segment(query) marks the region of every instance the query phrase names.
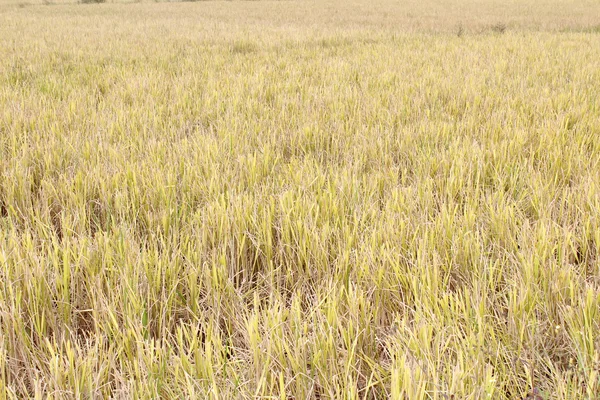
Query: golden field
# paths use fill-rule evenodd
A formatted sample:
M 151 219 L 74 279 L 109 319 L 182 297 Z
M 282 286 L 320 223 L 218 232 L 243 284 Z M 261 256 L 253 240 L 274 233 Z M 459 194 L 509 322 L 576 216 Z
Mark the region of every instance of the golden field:
M 596 1 L 354 0 L 88 4 L 0 0 L 0 399 L 157 399 L 599 399 L 600 393 L 600 4 Z

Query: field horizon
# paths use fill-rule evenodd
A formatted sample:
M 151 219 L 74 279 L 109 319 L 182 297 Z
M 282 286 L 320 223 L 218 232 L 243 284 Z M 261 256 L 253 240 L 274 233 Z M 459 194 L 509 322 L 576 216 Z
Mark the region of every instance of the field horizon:
M 600 5 L 599 1 L 350 0 L 147 2 L 101 3 L 0 0 L 0 399 L 156 399 L 531 399 L 600 399 Z

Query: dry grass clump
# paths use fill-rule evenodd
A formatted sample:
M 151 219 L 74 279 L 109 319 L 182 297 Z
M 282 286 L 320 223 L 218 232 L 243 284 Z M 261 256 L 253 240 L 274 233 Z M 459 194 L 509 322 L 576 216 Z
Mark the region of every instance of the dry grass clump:
M 0 17 L 0 151 L 0 398 L 51 398 L 510 399 L 597 399 L 600 361 L 600 104 L 600 35 L 582 29 L 591 24 L 577 10 L 597 11 L 597 5 L 580 2 L 559 19 L 551 3 L 537 7 L 538 22 L 521 24 L 518 4 L 499 14 L 491 1 L 478 9 L 464 1 L 462 15 L 483 15 L 476 23 L 450 10 L 446 19 L 436 16 L 436 4 L 412 5 L 410 18 L 393 2 L 382 1 L 378 10 L 357 1 L 354 11 L 341 3 L 284 2 L 153 4 L 5 8 Z M 511 27 L 502 34 L 471 34 L 500 20 Z

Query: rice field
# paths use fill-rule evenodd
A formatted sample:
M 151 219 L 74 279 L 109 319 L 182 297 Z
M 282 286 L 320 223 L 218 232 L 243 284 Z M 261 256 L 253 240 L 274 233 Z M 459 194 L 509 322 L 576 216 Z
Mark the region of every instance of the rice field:
M 75 2 L 0 0 L 0 399 L 493 399 L 600 399 L 600 4 L 596 1 L 354 0 L 224 1 L 79 4 Z

